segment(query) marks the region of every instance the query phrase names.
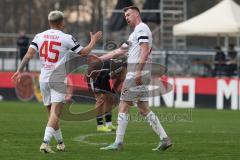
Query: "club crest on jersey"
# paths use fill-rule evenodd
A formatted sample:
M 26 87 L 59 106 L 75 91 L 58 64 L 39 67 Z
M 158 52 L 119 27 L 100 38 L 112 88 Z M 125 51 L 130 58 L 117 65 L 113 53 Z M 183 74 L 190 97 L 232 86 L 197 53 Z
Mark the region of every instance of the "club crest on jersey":
M 139 30 L 138 33 L 144 33 L 144 30 Z

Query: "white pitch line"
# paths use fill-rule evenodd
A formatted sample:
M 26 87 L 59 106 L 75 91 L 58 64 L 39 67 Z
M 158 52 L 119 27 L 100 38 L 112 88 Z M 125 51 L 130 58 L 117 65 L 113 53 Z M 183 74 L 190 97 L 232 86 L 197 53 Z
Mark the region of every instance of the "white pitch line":
M 91 134 L 81 135 L 79 136 L 74 138 L 73 141 L 79 142 L 90 145 L 106 145 L 109 143 L 102 143 L 90 142 L 86 140 L 88 137 L 102 136 L 105 135 L 113 135 L 116 133 L 93 133 Z
M 94 142 L 90 142 L 86 139 L 90 137 L 106 136 L 111 135 L 115 135 L 115 131 L 113 134 L 113 132 L 111 133 L 94 133 L 83 135 L 78 136 L 74 138 L 73 137 L 73 141 L 82 143 L 82 144 L 98 146 L 102 145 L 102 146 L 106 145 L 110 144 L 106 142 L 100 143 Z M 240 142 L 239 140 L 235 141 L 229 140 L 219 141 L 217 140 L 218 141 L 211 140 L 213 141 L 204 141 L 202 140 L 197 142 L 189 140 L 188 142 L 176 142 L 173 138 L 174 144 L 208 144 L 235 144 Z M 128 143 L 128 145 L 142 145 L 147 143 L 143 143 L 136 142 L 138 143 Z M 197 133 L 190 130 L 188 130 L 182 133 L 189 134 L 193 134 Z M 224 131 L 220 131 L 218 132 L 212 132 L 215 133 L 225 133 Z M 156 145 L 156 143 L 148 143 L 150 145 Z M 235 133 L 234 131 L 233 133 Z
M 93 133 L 91 134 L 81 135 L 77 137 L 74 138 L 73 141 L 78 142 L 89 145 L 100 146 L 100 145 L 105 146 L 103 145 L 107 145 L 110 143 L 103 143 L 91 142 L 87 141 L 88 136 L 89 137 L 102 136 L 115 135 L 115 133 Z M 142 143 L 136 142 L 138 143 L 129 143 L 129 145 L 142 145 L 147 143 Z M 155 143 L 149 143 L 147 144 L 156 145 L 156 143 Z

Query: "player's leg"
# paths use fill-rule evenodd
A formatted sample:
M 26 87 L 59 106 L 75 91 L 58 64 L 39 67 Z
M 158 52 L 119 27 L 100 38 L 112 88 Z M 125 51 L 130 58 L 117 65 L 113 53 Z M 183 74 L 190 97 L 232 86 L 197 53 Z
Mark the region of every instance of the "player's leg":
M 118 124 L 116 132 L 116 136 L 115 141 L 114 143 L 106 147 L 99 148 L 102 150 L 120 150 L 122 149 L 122 145 L 123 143 L 124 137 L 128 122 L 128 114 L 131 104 L 131 102 L 124 101 L 120 101 L 119 107 L 118 118 L 117 120 Z
M 116 130 L 116 128 L 112 123 L 112 109 L 114 101 L 114 97 L 113 96 L 114 92 L 111 87 L 110 82 L 110 78 L 109 74 L 102 74 L 102 77 L 101 82 L 102 82 L 100 86 L 101 90 L 103 90 L 104 102 L 104 113 L 106 125 L 106 127 L 112 131 L 112 130 Z M 111 64 L 107 63 L 104 63 L 105 68 L 109 68 L 111 66 L 107 66 Z
M 109 72 L 102 72 L 99 77 L 95 84 L 96 88 L 100 88 L 99 89 L 102 94 L 101 95 L 103 102 L 102 106 L 102 110 L 101 110 L 105 119 L 105 126 L 108 130 L 113 131 L 111 130 L 116 130 L 116 127 L 112 125 L 112 112 L 111 114 L 113 103 L 113 97 L 111 95 L 112 90 L 110 84 L 110 77 L 108 73 Z M 108 62 L 104 62 L 103 69 L 109 69 L 110 65 L 109 67 L 110 63 Z
M 103 126 L 103 109 L 104 101 L 103 97 L 101 93 L 95 93 L 95 98 L 96 102 L 95 106 L 96 110 L 96 116 L 97 126 Z
M 104 127 L 103 121 L 104 105 L 105 100 L 106 102 L 105 97 L 105 95 L 101 93 L 95 93 L 96 104 L 95 108 L 96 106 L 96 115 L 97 127 L 97 131 L 100 132 L 109 132 L 112 130 L 108 129 L 105 125 Z
M 56 140 L 58 145 L 57 144 L 57 149 L 60 151 L 64 151 L 65 149 L 65 145 L 64 145 L 62 133 L 60 127 L 59 120 L 62 110 L 62 109 L 64 105 L 64 103 L 59 102 L 55 102 L 53 103 L 52 103 L 50 115 L 48 123 L 48 126 L 54 128 L 54 131 L 53 135 Z
M 162 141 L 162 139 L 167 137 L 167 135 L 159 120 L 159 118 L 150 110 L 148 106 L 148 102 L 146 101 L 141 101 L 137 102 L 138 109 L 140 114 L 144 117 L 145 117 L 148 122 L 149 122 L 151 127 L 152 127 L 154 131 L 160 138 Z
M 48 115 L 48 119 L 49 119 L 51 108 L 51 104 L 47 106 L 46 105 Z
M 56 127 L 57 128 L 59 129 L 55 129 L 55 131 L 53 135 L 55 139 L 58 144 L 62 144 L 63 143 L 63 139 L 61 129 L 59 127 L 59 122 Z M 48 117 L 49 119 L 51 109 L 51 105 L 49 105 L 47 107 Z
M 49 117 L 46 129 L 44 138 L 44 142 L 49 144 L 51 140 L 52 136 L 53 137 L 55 133 L 55 131 L 59 130 L 59 118 L 61 111 L 62 106 L 63 108 L 63 103 L 52 103 Z
M 130 91 L 129 93 L 129 89 L 130 87 L 126 85 L 132 85 L 127 82 L 128 81 L 124 81 L 123 88 L 121 92 L 120 103 L 118 109 L 118 115 L 117 120 L 118 126 L 117 126 L 115 142 L 109 146 L 100 148 L 102 150 L 118 150 L 122 148 L 123 141 L 124 137 L 128 122 L 128 116 L 129 110 L 132 105 L 132 96 Z
M 107 94 L 103 94 L 105 95 L 104 108 L 104 114 L 105 112 L 104 116 L 105 116 L 106 127 L 112 130 L 116 130 L 116 127 L 113 125 L 112 120 L 112 111 L 114 103 L 114 98 L 112 94 L 106 93 Z
M 56 127 L 57 128 L 59 129 L 55 129 L 55 131 L 53 135 L 55 139 L 58 144 L 62 144 L 63 143 L 63 139 L 61 130 L 59 126 L 59 122 Z M 50 117 L 51 105 L 50 105 L 48 106 L 47 107 L 48 115 L 48 119 Z
M 92 91 L 94 92 L 96 101 L 96 113 L 97 127 L 97 131 L 100 132 L 111 132 L 111 129 L 110 129 L 103 124 L 104 113 L 104 103 L 106 102 L 106 98 L 105 91 L 106 93 L 109 89 L 110 91 L 109 76 L 104 72 L 100 72 L 100 73 L 96 80 L 90 79 L 90 86 Z M 101 68 L 104 69 L 104 68 L 105 67 Z
M 54 120 L 54 130 L 55 128 L 54 136 L 57 142 L 58 143 L 56 148 L 57 148 L 58 151 L 64 151 L 65 149 L 65 145 L 63 139 L 62 132 L 60 126 L 60 122 L 59 120 L 62 112 L 62 108 L 63 108 L 66 101 L 66 95 L 67 89 L 65 85 L 61 85 L 63 86 L 60 86 L 62 90 L 61 93 L 56 91 L 53 89 L 51 89 L 51 100 L 52 104 L 51 111 L 51 116 L 52 114 L 54 118 L 57 118 L 52 120 Z M 52 107 L 54 106 L 55 108 Z M 53 112 L 54 110 L 54 114 Z
M 138 101 L 137 103 L 138 109 L 141 115 L 147 120 L 154 131 L 160 138 L 160 143 L 158 147 L 153 150 L 165 150 L 170 147 L 171 147 L 172 144 L 170 139 L 167 135 L 161 123 L 160 122 L 159 118 L 151 111 L 148 105 L 148 101 Z
M 128 122 L 128 116 L 129 110 L 131 106 L 131 102 L 124 101 L 120 101 L 118 115 L 117 121 L 118 125 L 116 132 L 116 136 L 115 143 L 122 143 L 123 141 L 123 140 L 127 126 Z
M 44 136 L 43 143 L 40 148 L 40 152 L 41 151 L 45 153 L 51 153 L 53 152 L 51 151 L 48 152 L 49 144 L 53 136 L 54 137 L 55 137 L 58 143 L 57 148 L 57 149 L 61 151 L 65 150 L 65 144 L 64 146 L 62 135 L 59 124 L 59 119 L 61 112 L 61 110 L 64 104 L 63 103 L 65 100 L 65 94 L 63 93 L 56 92 L 56 91 L 50 88 L 48 83 L 45 83 L 42 87 L 40 83 L 40 87 L 42 92 L 43 93 L 47 93 L 46 96 L 43 95 L 44 104 L 47 105 L 51 104 L 50 114 L 48 120 L 47 126 L 46 127 Z
M 49 144 L 52 137 L 55 131 L 52 127 L 50 127 L 46 126 L 44 135 L 43 142 L 40 147 L 40 151 L 43 153 L 54 153 L 51 149 L 50 145 Z M 48 114 L 48 119 L 49 119 L 51 111 L 51 102 L 50 89 L 47 83 L 40 83 L 40 88 L 43 98 L 43 102 L 44 106 L 48 107 L 47 108 Z

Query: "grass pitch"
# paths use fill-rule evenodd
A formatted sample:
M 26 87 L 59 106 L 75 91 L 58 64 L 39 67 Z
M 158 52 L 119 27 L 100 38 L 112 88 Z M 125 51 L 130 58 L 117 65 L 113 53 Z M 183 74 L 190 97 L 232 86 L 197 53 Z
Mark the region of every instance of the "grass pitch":
M 45 155 L 39 152 L 39 147 L 41 143 L 47 119 L 47 114 L 45 109 L 40 103 L 10 102 L 0 102 L 0 160 L 8 160 L 12 159 L 25 160 L 41 160 L 45 159 L 68 160 L 132 160 L 138 159 L 139 160 L 146 159 L 153 160 L 157 159 L 170 160 L 227 160 L 240 159 L 240 111 L 223 111 L 199 109 L 177 109 L 153 108 L 153 111 L 159 115 L 168 134 L 172 139 L 174 144 L 172 148 L 164 152 L 153 152 L 151 149 L 155 147 L 159 141 L 158 137 L 154 133 L 146 122 L 136 114 L 136 108 L 131 108 L 131 117 L 125 138 L 124 150 L 120 152 L 114 151 L 101 151 L 99 148 L 114 141 L 115 133 L 106 134 L 96 133 L 96 125 L 94 119 L 89 121 L 81 122 L 77 122 L 61 121 L 61 126 L 67 151 L 54 154 Z M 92 105 L 74 104 L 72 110 L 74 112 L 85 111 L 94 106 Z M 53 139 L 51 144 L 54 150 L 56 144 Z M 113 111 L 114 120 L 116 120 L 116 110 Z

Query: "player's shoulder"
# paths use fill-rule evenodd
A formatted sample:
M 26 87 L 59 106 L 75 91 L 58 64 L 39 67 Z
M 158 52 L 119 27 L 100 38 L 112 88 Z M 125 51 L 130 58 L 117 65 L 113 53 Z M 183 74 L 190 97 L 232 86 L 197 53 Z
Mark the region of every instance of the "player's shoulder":
M 77 41 L 72 35 L 62 32 L 62 36 L 64 39 L 64 40 L 68 41 L 73 40 L 74 42 L 78 42 Z
M 148 25 L 142 22 L 140 23 L 136 26 L 136 31 L 143 30 L 149 30 L 149 29 Z
M 41 33 L 37 33 L 34 37 L 33 42 L 37 43 L 37 41 L 41 40 L 43 36 L 42 37 L 43 33 L 44 32 L 39 32 Z
M 61 30 L 60 34 L 65 37 L 67 38 L 71 38 L 73 36 L 71 35 L 66 33 L 62 31 Z

